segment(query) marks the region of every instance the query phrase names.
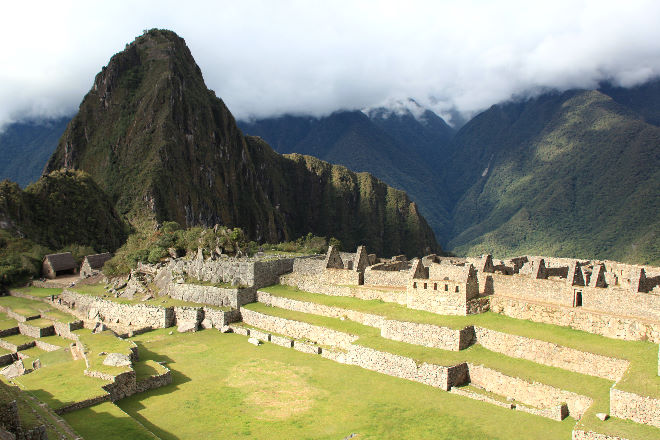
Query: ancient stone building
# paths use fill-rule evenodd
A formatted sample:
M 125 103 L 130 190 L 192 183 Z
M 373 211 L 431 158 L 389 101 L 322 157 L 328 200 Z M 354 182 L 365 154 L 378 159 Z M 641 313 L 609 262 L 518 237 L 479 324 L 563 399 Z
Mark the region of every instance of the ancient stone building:
M 91 276 L 99 272 L 102 268 L 106 261 L 112 258 L 112 254 L 108 253 L 100 253 L 102 254 L 97 254 L 85 256 L 83 262 L 81 266 L 80 273 L 81 277 L 86 277 Z
M 42 265 L 42 273 L 44 277 L 52 279 L 56 278 L 58 276 L 66 274 L 75 274 L 77 267 L 75 260 L 70 252 L 65 253 L 51 254 L 45 256 Z

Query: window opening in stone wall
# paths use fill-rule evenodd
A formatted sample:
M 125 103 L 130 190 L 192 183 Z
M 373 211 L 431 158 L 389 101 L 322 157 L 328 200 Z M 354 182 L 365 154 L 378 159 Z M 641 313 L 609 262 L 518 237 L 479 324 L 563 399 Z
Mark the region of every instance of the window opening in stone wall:
M 449 285 L 445 284 L 444 289 L 446 291 L 448 291 L 448 286 Z
M 424 289 L 427 289 L 427 283 L 424 283 Z
M 434 290 L 437 290 L 437 283 L 434 283 Z
M 581 307 L 582 305 L 582 291 L 575 290 L 574 292 L 574 296 L 573 307 Z
M 415 282 L 413 282 L 413 288 L 417 288 L 417 283 Z
M 456 286 L 455 288 L 455 292 L 458 293 L 459 291 L 459 286 Z

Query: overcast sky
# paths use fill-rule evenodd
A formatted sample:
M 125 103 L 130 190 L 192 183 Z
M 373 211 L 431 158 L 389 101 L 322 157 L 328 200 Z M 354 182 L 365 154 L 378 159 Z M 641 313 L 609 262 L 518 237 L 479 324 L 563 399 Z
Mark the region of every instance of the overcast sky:
M 185 39 L 205 77 L 207 85 L 217 92 L 237 118 L 261 117 L 287 113 L 323 115 L 338 109 L 355 109 L 375 105 L 392 98 L 411 97 L 441 113 L 453 107 L 466 115 L 515 96 L 526 96 L 548 88 L 592 87 L 606 79 L 628 87 L 660 75 L 660 0 L 526 1 L 334 1 L 259 1 L 237 0 L 212 2 L 180 1 L 53 1 L 4 1 L 0 18 L 0 126 L 15 120 L 72 114 L 92 84 L 93 78 L 109 58 L 146 29 L 157 27 L 172 29 Z

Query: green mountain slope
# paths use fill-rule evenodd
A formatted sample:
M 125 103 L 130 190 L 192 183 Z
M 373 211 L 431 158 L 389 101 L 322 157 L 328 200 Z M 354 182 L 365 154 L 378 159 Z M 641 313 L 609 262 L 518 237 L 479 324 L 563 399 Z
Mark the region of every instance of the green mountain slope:
M 437 184 L 438 172 L 445 155 L 443 148 L 448 144 L 454 131 L 437 116 L 428 110 L 421 122 L 410 113 L 395 114 L 384 108 L 370 110 L 369 115 L 359 111 L 340 111 L 321 118 L 288 115 L 249 122 L 241 121 L 239 125 L 245 133 L 261 137 L 281 153 L 297 153 L 314 156 L 327 161 L 343 165 L 354 171 L 370 173 L 392 186 L 405 191 L 418 205 L 420 210 L 438 237 L 443 236 L 450 227 L 446 200 L 447 195 L 442 185 Z
M 644 121 L 638 114 L 599 91 L 572 91 L 561 94 L 550 94 L 526 102 L 496 106 L 478 116 L 461 129 L 456 137 L 447 182 L 453 193 L 460 196 L 453 211 L 454 231 L 448 247 L 461 254 L 495 253 L 499 255 L 530 254 L 606 258 L 643 263 L 660 263 L 660 128 Z
M 211 225 L 241 226 L 252 239 L 274 242 L 289 239 L 308 233 L 333 235 L 350 246 L 361 232 L 366 233 L 364 243 L 376 252 L 418 254 L 428 250 L 439 250 L 432 232 L 405 194 L 396 192 L 395 202 L 364 213 L 352 209 L 363 198 L 382 201 L 359 185 L 345 185 L 345 181 L 356 181 L 360 178 L 347 170 L 340 172 L 328 164 L 323 165 L 339 176 L 316 186 L 324 191 L 307 193 L 310 198 L 335 193 L 342 197 L 327 197 L 315 213 L 323 217 L 323 222 L 310 222 L 306 220 L 310 213 L 305 206 L 316 206 L 318 201 L 299 196 L 308 189 L 300 186 L 273 187 L 273 181 L 285 184 L 319 180 L 308 167 L 294 166 L 265 146 L 256 149 L 247 142 L 224 103 L 206 88 L 202 75 L 183 39 L 170 31 L 151 30 L 117 53 L 96 77 L 92 88 L 81 103 L 79 112 L 68 126 L 46 168 L 48 172 L 61 168 L 75 168 L 88 172 L 111 198 L 118 212 L 136 222 L 146 219 L 176 221 L 183 225 Z M 386 222 L 403 237 L 390 241 L 386 237 L 367 233 L 372 227 Z M 289 172 L 300 173 L 293 181 L 281 176 Z
M 22 188 L 35 181 L 40 177 L 46 163 L 57 146 L 58 141 L 65 129 L 70 117 L 64 117 L 50 120 L 22 122 L 11 124 L 0 134 L 0 159 L 0 180 L 7 179 L 17 182 Z

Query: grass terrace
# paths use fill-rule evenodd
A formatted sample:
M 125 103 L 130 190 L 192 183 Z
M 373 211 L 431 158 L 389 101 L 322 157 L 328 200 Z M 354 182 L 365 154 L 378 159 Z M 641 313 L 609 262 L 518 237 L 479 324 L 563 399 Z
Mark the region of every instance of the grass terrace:
M 11 318 L 5 314 L 4 313 L 0 313 L 0 330 L 6 330 L 12 328 L 18 327 L 18 323 L 15 319 Z
M 164 374 L 167 370 L 164 366 L 153 360 L 149 359 L 149 360 L 137 362 L 132 366 L 136 374 L 136 379 L 138 382 L 148 378 L 152 376 L 160 375 Z
M 105 402 L 98 405 L 88 408 L 65 414 L 63 417 L 75 430 L 85 438 L 99 440 L 113 440 L 121 438 L 133 440 L 154 440 L 158 438 L 135 419 L 114 404 L 109 402 Z
M 78 320 L 74 316 L 56 309 L 50 305 L 35 299 L 34 300 L 21 297 L 5 296 L 0 298 L 0 306 L 6 307 L 10 309 L 15 313 L 27 317 L 42 315 L 52 320 L 63 322 L 72 322 Z
M 110 331 L 106 331 L 94 334 L 89 329 L 81 329 L 75 331 L 84 347 L 90 365 L 88 369 L 112 375 L 116 375 L 130 370 L 131 366 L 125 366 L 119 367 L 104 365 L 103 362 L 106 356 L 99 353 L 117 353 L 130 355 L 133 344 L 116 336 Z
M 21 354 L 29 357 L 22 359 L 23 364 L 26 369 L 32 368 L 32 364 L 34 360 L 39 359 L 41 363 L 42 367 L 50 366 L 72 361 L 72 357 L 69 351 L 62 349 L 50 352 L 40 349 L 37 347 L 33 347 L 26 350 L 21 351 Z
M 259 289 L 278 296 L 384 316 L 389 319 L 430 324 L 458 329 L 471 325 L 483 327 L 502 332 L 545 341 L 587 352 L 630 361 L 631 366 L 617 387 L 623 390 L 645 394 L 652 397 L 660 397 L 660 378 L 657 374 L 658 350 L 657 344 L 641 341 L 627 341 L 612 339 L 571 328 L 516 319 L 491 312 L 465 316 L 456 316 L 440 315 L 424 311 L 416 310 L 394 303 L 389 303 L 378 300 L 364 300 L 352 297 L 331 296 L 306 292 L 290 286 L 278 285 Z
M 23 389 L 29 392 L 52 408 L 57 409 L 69 404 L 107 394 L 101 387 L 109 382 L 100 379 L 84 376 L 85 363 L 83 359 L 78 361 L 65 362 L 55 365 L 43 367 L 29 374 L 11 379 Z
M 40 328 L 44 328 L 49 327 L 53 325 L 53 321 L 48 319 L 40 318 L 27 321 L 24 324 Z
M 18 346 L 26 343 L 34 341 L 34 339 L 28 336 L 21 334 L 14 334 L 16 335 L 5 336 L 1 338 L 3 340 L 7 342 Z
M 43 288 L 39 287 L 27 286 L 28 287 L 12 288 L 11 291 L 20 293 L 38 298 L 47 298 L 51 296 L 55 296 L 60 294 L 63 288 Z

